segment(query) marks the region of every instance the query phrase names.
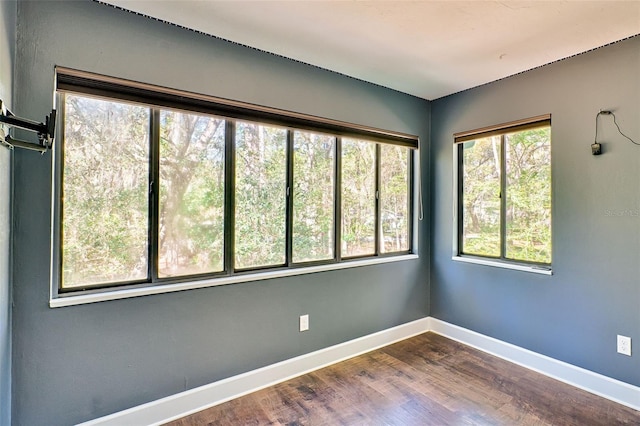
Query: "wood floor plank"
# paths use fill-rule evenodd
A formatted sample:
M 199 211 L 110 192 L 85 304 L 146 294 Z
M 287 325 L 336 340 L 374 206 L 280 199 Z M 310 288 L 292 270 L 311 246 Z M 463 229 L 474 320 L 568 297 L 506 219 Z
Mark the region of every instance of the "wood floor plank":
M 169 423 L 168 426 L 207 425 L 346 425 L 415 425 L 425 426 L 462 425 L 581 426 L 640 425 L 640 412 L 573 387 L 433 333 L 420 335 L 290 380 Z

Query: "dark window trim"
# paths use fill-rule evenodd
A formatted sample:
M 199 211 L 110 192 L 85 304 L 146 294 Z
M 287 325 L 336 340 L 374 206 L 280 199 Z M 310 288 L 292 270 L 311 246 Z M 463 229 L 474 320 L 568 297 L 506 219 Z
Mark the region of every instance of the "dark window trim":
M 294 130 L 288 129 L 286 135 L 286 190 L 285 197 L 286 201 L 285 210 L 285 265 L 290 267 L 293 263 L 293 236 L 294 214 L 294 193 L 293 189 L 294 181 L 294 159 L 295 155 L 294 150 Z
M 381 143 L 388 143 L 414 149 L 418 148 L 419 140 L 417 136 L 365 126 L 299 113 L 237 101 L 231 100 L 111 77 L 56 66 L 56 86 L 58 91 L 79 93 L 162 107 L 205 113 L 215 110 L 217 115 L 240 120 L 257 121 L 261 123 L 331 134 L 337 136 L 358 138 Z
M 341 177 L 342 163 L 342 137 L 336 137 L 335 148 L 334 153 L 335 157 L 334 176 L 334 251 L 334 257 L 336 262 L 343 262 L 342 251 L 342 188 L 342 181 Z
M 375 148 L 375 200 L 374 204 L 375 206 L 375 220 L 374 239 L 375 243 L 374 252 L 377 257 L 383 252 L 384 239 L 381 231 L 382 225 L 381 205 L 380 198 L 382 185 L 381 178 L 381 148 L 379 144 Z
M 533 129 L 542 127 L 551 126 L 551 114 L 546 114 L 533 117 L 481 128 L 473 130 L 455 133 L 454 135 L 454 143 L 456 144 L 497 135 L 519 132 L 525 130 Z
M 223 271 L 225 275 L 231 274 L 234 269 L 235 257 L 235 182 L 236 166 L 235 162 L 236 150 L 235 144 L 231 142 L 235 140 L 236 126 L 235 121 L 225 121 L 225 187 L 224 208 L 225 212 L 224 221 L 224 236 L 225 240 L 223 244 L 224 258 Z
M 152 109 L 150 115 L 150 121 L 149 125 L 150 129 L 150 159 L 149 194 L 149 213 L 148 240 L 149 244 L 148 257 L 148 272 L 147 277 L 150 282 L 156 282 L 159 278 L 159 266 L 158 262 L 160 250 L 159 243 L 159 239 L 154 237 L 159 234 L 160 200 L 160 133 L 159 129 L 160 121 L 160 110 Z

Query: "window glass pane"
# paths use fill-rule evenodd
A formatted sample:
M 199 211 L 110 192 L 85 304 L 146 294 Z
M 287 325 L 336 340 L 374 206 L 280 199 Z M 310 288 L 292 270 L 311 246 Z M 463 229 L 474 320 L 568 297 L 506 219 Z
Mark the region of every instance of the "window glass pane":
M 286 228 L 285 216 L 286 210 L 286 130 L 252 123 L 238 122 L 236 129 L 236 171 L 235 194 L 236 198 L 235 213 L 235 268 L 252 268 L 262 266 L 285 264 L 286 248 L 285 244 Z
M 223 270 L 224 256 L 224 176 L 225 124 L 224 120 L 211 117 L 168 111 L 160 111 L 160 183 L 158 276 L 162 277 L 199 274 Z
M 506 257 L 511 259 L 545 263 L 551 263 L 551 170 L 550 147 L 550 128 L 546 127 L 509 134 L 506 135 L 506 176 L 507 180 L 506 217 Z
M 500 135 L 462 143 L 462 215 L 463 219 L 462 228 L 462 253 L 500 257 L 500 199 L 501 159 Z
M 293 251 L 293 262 L 300 262 L 332 259 L 334 250 L 334 157 L 335 137 L 296 131 L 294 135 L 293 233 L 292 239 Z
M 409 216 L 409 149 L 390 145 L 381 144 L 381 185 L 380 192 L 382 241 L 381 246 L 381 252 L 385 253 L 409 250 L 409 230 L 408 226 Z
M 146 279 L 148 266 L 148 204 L 149 170 L 149 109 L 137 106 L 67 94 L 65 98 L 62 187 L 63 191 L 62 212 L 62 289 L 111 282 L 120 282 Z
M 341 194 L 342 198 L 342 234 L 341 251 L 342 257 L 348 257 L 375 254 L 375 221 L 376 153 L 376 143 L 350 139 L 343 139 L 342 146 Z

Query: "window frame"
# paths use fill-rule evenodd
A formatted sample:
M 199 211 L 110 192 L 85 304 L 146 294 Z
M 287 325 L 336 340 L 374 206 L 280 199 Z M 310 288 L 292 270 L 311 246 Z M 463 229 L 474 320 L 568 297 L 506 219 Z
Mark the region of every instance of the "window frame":
M 145 106 L 150 111 L 150 176 L 149 223 L 147 229 L 149 239 L 148 277 L 145 281 L 120 282 L 62 288 L 62 232 L 63 218 L 62 193 L 64 154 L 64 124 L 58 127 L 59 148 L 54 151 L 52 172 L 53 180 L 51 283 L 50 307 L 71 305 L 226 284 L 302 274 L 417 258 L 416 205 L 418 194 L 419 141 L 417 136 L 389 131 L 234 101 L 201 95 L 64 68 L 56 67 L 56 100 L 60 107 L 59 119 L 65 123 L 64 101 L 66 93 Z M 211 116 L 225 120 L 224 222 L 223 271 L 200 274 L 159 277 L 159 250 L 158 246 L 160 149 L 158 144 L 160 129 L 160 116 L 162 109 Z M 272 265 L 240 269 L 234 268 L 236 165 L 235 136 L 237 120 L 286 128 L 286 176 L 287 194 L 285 198 L 285 265 Z M 333 258 L 315 261 L 294 262 L 292 249 L 293 209 L 293 140 L 295 130 L 334 136 L 333 156 L 334 204 L 333 217 Z M 375 251 L 374 255 L 344 259 L 341 255 L 341 150 L 343 137 L 363 139 L 376 145 L 376 180 Z M 386 253 L 382 252 L 379 231 L 380 211 L 380 143 L 386 143 L 408 149 L 408 169 L 407 194 L 409 207 L 408 234 L 408 250 Z
M 463 253 L 463 226 L 464 220 L 463 213 L 463 146 L 465 142 L 493 136 L 500 136 L 500 194 L 506 194 L 507 179 L 506 174 L 506 135 L 535 128 L 547 127 L 551 130 L 551 113 L 468 131 L 453 134 L 453 223 L 452 260 L 456 261 L 535 273 L 546 275 L 553 275 L 552 262 L 548 263 L 513 259 L 506 257 L 506 209 L 507 197 L 500 196 L 500 256 L 486 256 L 475 254 Z M 553 189 L 551 185 L 551 204 L 550 213 L 552 216 L 553 204 Z M 549 167 L 551 170 L 552 164 L 550 159 Z

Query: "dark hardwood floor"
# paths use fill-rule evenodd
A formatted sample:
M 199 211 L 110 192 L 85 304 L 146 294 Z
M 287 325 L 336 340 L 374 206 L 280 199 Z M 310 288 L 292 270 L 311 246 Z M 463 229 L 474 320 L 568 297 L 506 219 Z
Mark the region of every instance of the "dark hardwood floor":
M 432 333 L 426 333 L 296 378 L 169 423 L 173 426 L 200 425 L 520 425 L 640 425 L 640 412 L 615 403 Z

